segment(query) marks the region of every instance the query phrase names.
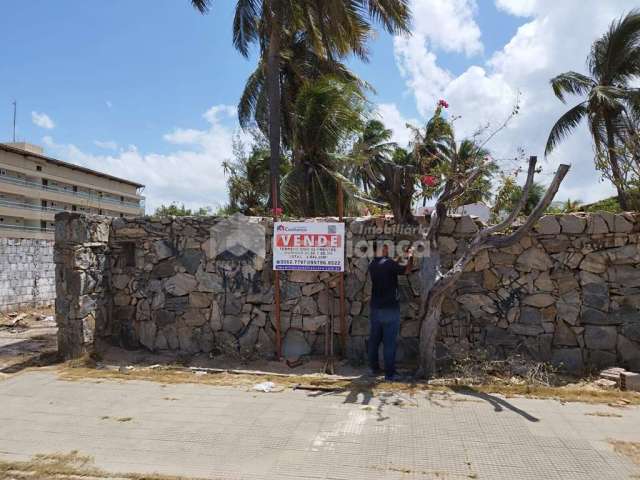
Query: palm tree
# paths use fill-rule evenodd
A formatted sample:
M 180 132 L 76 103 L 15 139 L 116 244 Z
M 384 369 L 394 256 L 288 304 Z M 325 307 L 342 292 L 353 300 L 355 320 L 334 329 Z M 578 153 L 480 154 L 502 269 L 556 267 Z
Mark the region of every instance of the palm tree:
M 551 130 L 546 144 L 545 155 L 551 153 L 560 141 L 576 128 L 583 118 L 587 117 L 597 156 L 601 157 L 606 153 L 612 180 L 617 190 L 621 207 L 625 210 L 629 207 L 625 190 L 626 183 L 616 150 L 618 141 L 624 134 L 624 120 L 630 108 L 636 108 L 640 103 L 640 89 L 630 87 L 632 82 L 640 76 L 640 10 L 633 10 L 625 16 L 611 23 L 608 31 L 593 44 L 587 62 L 590 77 L 570 70 L 550 80 L 555 95 L 564 103 L 566 94 L 586 96 L 584 100 L 562 115 Z
M 393 133 L 391 129 L 387 129 L 381 121 L 376 119 L 371 119 L 365 125 L 363 131 L 353 146 L 350 153 L 351 160 L 348 165 L 346 174 L 351 179 L 368 194 L 375 191 L 377 185 L 373 182 L 367 171 L 367 167 L 371 166 L 375 170 L 379 170 L 384 162 L 393 162 L 393 157 L 398 147 L 391 139 Z M 378 191 L 377 198 L 383 200 Z
M 459 206 L 481 202 L 489 202 L 492 197 L 492 179 L 499 169 L 498 165 L 494 162 L 490 160 L 490 154 L 489 150 L 478 145 L 473 140 L 465 139 L 457 147 L 456 153 L 461 171 L 467 171 L 471 170 L 480 162 L 484 162 L 484 167 L 474 182 L 470 183 L 464 194 L 455 202 Z
M 305 81 L 316 79 L 324 75 L 332 75 L 343 81 L 350 81 L 355 83 L 364 90 L 370 88 L 368 84 L 362 81 L 342 63 L 336 60 L 332 61 L 316 54 L 309 42 L 309 37 L 305 32 L 294 35 L 288 35 L 283 42 L 280 61 L 281 71 L 281 117 L 282 121 L 281 132 L 283 146 L 290 149 L 292 144 L 294 104 L 300 89 Z M 265 136 L 268 137 L 269 120 L 267 87 L 266 80 L 266 64 L 263 59 L 259 59 L 257 67 L 247 80 L 238 105 L 238 116 L 240 125 L 245 129 L 250 127 L 255 123 Z
M 356 191 L 355 186 L 343 175 L 339 172 L 343 170 L 341 148 L 344 141 L 363 129 L 367 108 L 367 104 L 358 87 L 352 82 L 343 82 L 332 76 L 326 76 L 319 79 L 305 82 L 300 91 L 296 100 L 294 114 L 293 149 L 297 161 L 290 172 L 283 178 L 282 185 L 283 204 L 289 213 L 301 216 L 335 215 L 338 186 L 339 181 L 349 193 Z M 352 202 L 348 195 L 345 206 L 347 210 Z
M 370 35 L 373 21 L 380 22 L 389 33 L 408 32 L 409 13 L 408 0 L 352 0 L 347 2 L 339 0 L 237 0 L 233 27 L 233 41 L 236 49 L 247 58 L 250 45 L 256 43 L 260 46 L 260 57 L 266 66 L 265 74 L 269 119 L 270 168 L 272 199 L 274 211 L 278 204 L 279 166 L 281 138 L 281 60 L 283 45 L 283 36 L 290 32 L 305 32 L 309 37 L 309 43 L 317 54 L 330 60 L 335 57 L 340 58 L 352 53 L 363 59 L 367 58 L 366 43 Z M 204 15 L 214 0 L 191 0 L 192 5 Z

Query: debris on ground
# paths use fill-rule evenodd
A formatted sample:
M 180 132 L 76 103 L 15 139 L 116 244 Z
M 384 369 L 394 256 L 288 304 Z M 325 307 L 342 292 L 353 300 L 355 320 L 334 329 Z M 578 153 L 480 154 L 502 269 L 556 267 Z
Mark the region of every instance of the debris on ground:
M 631 372 L 619 367 L 614 367 L 602 371 L 600 374 L 601 379 L 596 382 L 613 382 L 618 389 L 625 391 L 633 391 L 640 392 L 640 373 Z
M 266 382 L 259 383 L 253 386 L 253 390 L 268 393 L 275 391 L 277 385 L 273 382 L 268 381 Z
M 640 374 L 632 372 L 624 372 L 621 374 L 620 385 L 621 390 L 626 390 L 631 391 L 640 392 Z
M 604 378 L 601 378 L 593 382 L 594 384 L 595 385 L 601 388 L 606 389 L 613 389 L 618 388 L 618 382 Z
M 17 373 L 26 368 L 47 365 L 57 362 L 57 329 L 51 308 L 26 310 L 22 312 L 13 312 L 6 314 L 0 313 L 0 375 Z
M 286 363 L 288 367 L 293 368 L 300 366 L 304 363 L 301 357 L 292 357 L 286 359 Z

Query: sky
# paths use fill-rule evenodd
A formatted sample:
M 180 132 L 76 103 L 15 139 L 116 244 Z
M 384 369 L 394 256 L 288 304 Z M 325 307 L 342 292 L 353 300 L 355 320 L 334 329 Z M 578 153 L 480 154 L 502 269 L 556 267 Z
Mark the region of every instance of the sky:
M 11 141 L 14 99 L 18 105 L 16 138 L 43 146 L 49 155 L 144 184 L 148 214 L 160 205 L 178 202 L 192 208 L 223 205 L 227 198 L 222 162 L 233 158 L 233 137 L 249 138 L 238 129 L 235 107 L 245 81 L 255 66 L 255 56 L 245 60 L 231 45 L 234 1 L 217 1 L 209 14 L 203 17 L 192 8 L 188 0 L 111 0 L 105 3 L 82 0 L 3 0 L 0 4 L 2 59 L 0 63 L 0 141 Z M 612 185 L 601 181 L 593 166 L 593 151 L 587 128 L 583 125 L 548 158 L 544 158 L 544 147 L 549 130 L 560 115 L 579 100 L 571 97 L 565 106 L 553 96 L 548 79 L 567 70 L 585 72 L 585 62 L 591 43 L 606 30 L 611 21 L 638 5 L 632 0 L 410 0 L 413 14 L 412 35 L 395 37 L 378 30 L 370 45 L 370 62 L 349 59 L 349 67 L 376 89 L 370 96 L 373 111 L 394 131 L 394 140 L 403 145 L 410 140 L 406 122 L 420 127 L 430 117 L 439 98 L 447 99 L 459 140 L 482 130 L 485 137 L 505 121 L 517 101 L 521 112 L 486 145 L 505 168 L 514 169 L 523 164 L 518 155 L 537 155 L 543 168 L 538 180 L 548 184 L 559 163 L 569 163 L 572 167 L 556 198 L 595 201 L 613 193 Z

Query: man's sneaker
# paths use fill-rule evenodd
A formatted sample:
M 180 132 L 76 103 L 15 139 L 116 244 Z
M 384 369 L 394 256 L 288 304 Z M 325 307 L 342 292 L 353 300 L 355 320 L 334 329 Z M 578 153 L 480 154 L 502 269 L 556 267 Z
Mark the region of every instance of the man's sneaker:
M 385 376 L 385 381 L 392 382 L 400 382 L 404 381 L 404 377 L 396 373 L 390 376 Z

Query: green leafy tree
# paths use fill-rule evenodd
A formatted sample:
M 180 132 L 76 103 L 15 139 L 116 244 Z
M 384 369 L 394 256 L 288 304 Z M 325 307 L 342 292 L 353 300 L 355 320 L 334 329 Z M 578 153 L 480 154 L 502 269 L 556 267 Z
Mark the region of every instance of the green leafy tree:
M 234 160 L 223 162 L 223 168 L 226 176 L 229 196 L 229 203 L 224 210 L 225 215 L 238 212 L 248 215 L 260 216 L 268 214 L 269 210 L 268 202 L 270 193 L 269 178 L 269 152 L 268 147 L 259 133 L 255 133 L 253 141 L 247 153 L 247 146 L 237 137 L 233 140 Z M 286 174 L 291 167 L 288 158 L 284 157 L 280 163 L 280 174 Z
M 629 209 L 629 204 L 626 192 L 627 187 L 617 148 L 619 141 L 625 134 L 625 120 L 630 110 L 638 110 L 640 103 L 640 90 L 632 86 L 640 75 L 640 10 L 633 10 L 625 16 L 613 22 L 606 33 L 593 43 L 587 62 L 589 76 L 571 71 L 560 74 L 550 81 L 555 95 L 565 104 L 567 95 L 578 95 L 586 98 L 560 117 L 551 130 L 546 145 L 545 154 L 551 153 L 562 139 L 569 135 L 586 117 L 594 143 L 597 160 L 605 158 L 605 162 L 596 161 L 596 165 L 611 179 L 617 190 L 620 203 L 623 209 Z
M 503 216 L 514 210 L 517 205 L 519 204 L 523 194 L 523 190 L 521 186 L 517 184 L 516 174 L 511 175 L 502 173 L 499 179 L 498 189 L 492 210 L 492 221 L 497 222 Z M 544 194 L 546 187 L 538 182 L 532 182 L 530 186 L 527 198 L 520 211 L 524 215 L 529 215 L 532 213 Z
M 156 209 L 154 215 L 162 217 L 172 216 L 176 216 L 180 217 L 185 216 L 207 216 L 212 214 L 212 207 L 201 207 L 194 210 L 186 208 L 184 204 L 179 205 L 175 202 L 168 205 L 162 205 Z

